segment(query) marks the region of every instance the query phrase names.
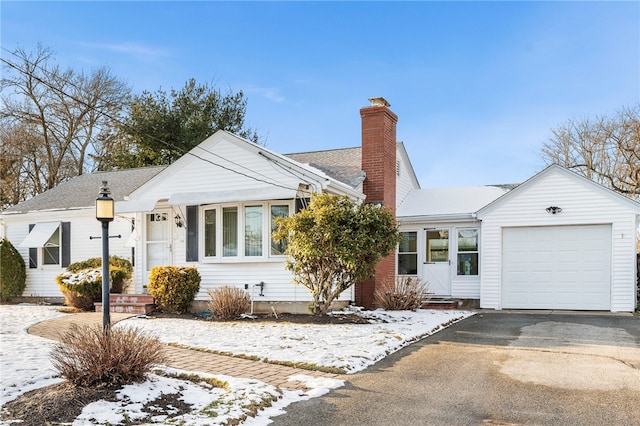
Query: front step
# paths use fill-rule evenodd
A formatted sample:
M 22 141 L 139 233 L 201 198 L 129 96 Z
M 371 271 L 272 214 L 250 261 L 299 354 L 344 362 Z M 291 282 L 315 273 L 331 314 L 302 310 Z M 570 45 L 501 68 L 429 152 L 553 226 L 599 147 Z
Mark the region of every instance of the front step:
M 155 308 L 154 300 L 153 297 L 147 294 L 142 295 L 130 294 L 110 294 L 109 301 L 109 311 L 112 313 L 146 314 L 151 313 Z M 96 313 L 97 312 L 102 312 L 102 303 L 94 303 Z
M 453 300 L 440 299 L 438 300 L 428 300 L 422 303 L 421 309 L 458 309 L 458 302 Z

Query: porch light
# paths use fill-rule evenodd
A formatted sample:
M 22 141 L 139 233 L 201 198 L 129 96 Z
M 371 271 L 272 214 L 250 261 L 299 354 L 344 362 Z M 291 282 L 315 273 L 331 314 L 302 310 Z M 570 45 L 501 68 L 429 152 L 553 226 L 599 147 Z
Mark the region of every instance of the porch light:
M 110 279 L 109 262 L 109 222 L 113 221 L 114 217 L 114 200 L 109 196 L 110 192 L 107 186 L 107 181 L 103 181 L 99 196 L 96 200 L 96 219 L 102 223 L 102 306 L 103 330 L 106 335 L 109 331 L 110 327 L 110 308 L 109 303 L 110 289 L 109 283 Z
M 115 215 L 114 212 L 114 200 L 109 196 L 110 192 L 107 186 L 107 181 L 102 181 L 102 187 L 100 191 L 99 196 L 96 200 L 96 219 L 104 224 L 105 222 L 107 223 L 113 220 Z
M 552 214 L 556 214 L 561 212 L 562 210 L 562 208 L 555 206 L 550 206 L 545 209 L 548 213 Z

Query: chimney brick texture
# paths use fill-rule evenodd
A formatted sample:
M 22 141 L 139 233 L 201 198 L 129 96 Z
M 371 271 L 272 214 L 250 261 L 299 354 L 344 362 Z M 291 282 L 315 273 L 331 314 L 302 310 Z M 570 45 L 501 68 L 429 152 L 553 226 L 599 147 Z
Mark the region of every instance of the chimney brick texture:
M 363 183 L 363 191 L 366 196 L 365 202 L 381 204 L 395 215 L 396 211 L 396 126 L 398 118 L 387 106 L 370 106 L 360 109 L 362 121 L 362 169 L 366 174 L 366 178 Z M 375 307 L 374 292 L 378 289 L 394 285 L 396 264 L 395 253 L 394 251 L 377 264 L 374 278 L 356 284 L 356 303 L 370 309 Z

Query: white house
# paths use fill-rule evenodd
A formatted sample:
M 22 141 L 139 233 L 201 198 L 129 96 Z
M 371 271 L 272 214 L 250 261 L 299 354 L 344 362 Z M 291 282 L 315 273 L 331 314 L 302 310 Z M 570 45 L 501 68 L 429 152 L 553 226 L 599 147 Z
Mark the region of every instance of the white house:
M 617 311 L 634 311 L 637 303 L 636 244 L 640 204 L 560 166 L 552 165 L 520 185 L 491 186 L 443 189 L 419 189 L 412 191 L 398 208 L 397 215 L 404 241 L 398 246 L 397 275 L 415 276 L 428 283 L 430 292 L 437 297 L 479 300 L 480 307 L 494 309 L 543 309 Z
M 110 239 L 111 254 L 127 258 L 134 262 L 134 279 L 128 292 L 144 293 L 150 269 L 158 265 L 196 265 L 203 279 L 196 301 L 208 301 L 207 290 L 226 284 L 248 289 L 259 311 L 274 305 L 279 311 L 304 312 L 311 298 L 306 288 L 295 286 L 284 265 L 283 247 L 270 238 L 274 218 L 291 214 L 303 207 L 314 191 L 348 195 L 354 199 L 381 204 L 395 212 L 403 237 L 397 251 L 379 263 L 374 280 L 363 282 L 343 294 L 341 300 L 373 308 L 373 291 L 398 276 L 413 276 L 426 281 L 433 296 L 476 301 L 484 309 L 554 309 L 632 311 L 636 308 L 636 235 L 640 204 L 558 166 L 551 166 L 521 185 L 481 186 L 467 188 L 421 189 L 403 144 L 396 141 L 397 117 L 383 98 L 373 98 L 372 105 L 361 109 L 362 141 L 359 147 L 281 155 L 226 132 L 218 131 L 170 166 L 97 173 L 77 177 L 40 195 L 0 212 L 0 234 L 13 242 L 29 265 L 25 296 L 56 299 L 62 298 L 53 278 L 70 263 L 101 255 L 101 241 L 89 238 L 100 234 L 100 223 L 94 218 L 94 201 L 105 179 L 116 202 L 116 220 L 111 224 L 110 235 L 122 237 Z

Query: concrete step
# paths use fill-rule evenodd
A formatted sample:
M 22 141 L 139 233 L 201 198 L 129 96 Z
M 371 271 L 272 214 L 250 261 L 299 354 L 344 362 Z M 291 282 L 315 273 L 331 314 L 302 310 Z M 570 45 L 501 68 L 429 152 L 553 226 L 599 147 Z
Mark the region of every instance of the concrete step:
M 424 302 L 421 306 L 422 309 L 458 309 L 458 302 L 454 300 L 448 300 L 442 299 L 444 300 L 429 300 Z

